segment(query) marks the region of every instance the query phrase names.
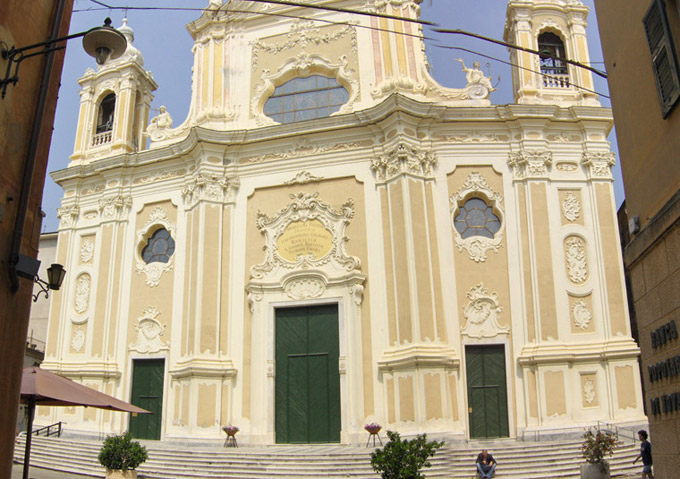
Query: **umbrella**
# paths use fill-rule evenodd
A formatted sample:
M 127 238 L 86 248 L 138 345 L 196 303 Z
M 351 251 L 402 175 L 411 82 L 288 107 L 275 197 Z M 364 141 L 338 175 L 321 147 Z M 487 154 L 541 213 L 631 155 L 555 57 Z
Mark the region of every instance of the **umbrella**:
M 139 413 L 151 413 L 151 412 L 90 388 L 64 377 L 36 367 L 28 367 L 23 369 L 21 389 L 21 402 L 27 405 L 27 432 L 23 475 L 23 479 L 28 479 L 30 452 L 33 423 L 36 405 L 51 406 L 84 406 L 117 411 Z

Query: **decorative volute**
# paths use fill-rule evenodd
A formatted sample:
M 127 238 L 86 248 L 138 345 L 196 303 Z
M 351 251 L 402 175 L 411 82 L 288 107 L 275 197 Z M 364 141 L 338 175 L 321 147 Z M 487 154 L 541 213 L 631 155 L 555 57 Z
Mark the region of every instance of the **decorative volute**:
M 69 166 L 87 163 L 100 157 L 132 152 L 146 148 L 144 132 L 148 119 L 150 104 L 157 85 L 151 73 L 143 69 L 144 60 L 140 51 L 133 44 L 135 31 L 127 25 L 127 19 L 123 19 L 123 24 L 118 30 L 125 36 L 128 43 L 126 51 L 120 58 L 108 62 L 95 71 L 89 67 L 79 82 L 81 89 L 80 111 L 73 155 Z
M 490 81 L 477 66 L 464 67 L 469 82 L 458 89 L 445 88 L 436 83 L 429 74 L 420 24 L 387 17 L 397 17 L 416 20 L 420 13 L 420 0 L 305 0 L 304 5 L 294 6 L 234 0 L 222 5 L 219 0 L 209 0 L 202 16 L 186 27 L 194 39 L 193 54 L 192 98 L 187 119 L 175 128 L 157 126 L 159 122 L 167 125 L 168 112 L 147 130 L 153 148 L 177 141 L 187 135 L 190 128 L 196 126 L 218 130 L 250 129 L 281 123 L 265 112 L 265 103 L 281 86 L 294 79 L 325 77 L 336 86 L 346 90 L 346 99 L 332 115 L 339 115 L 369 108 L 383 101 L 391 94 L 398 93 L 425 102 L 452 103 L 464 106 L 488 106 L 488 97 L 493 88 Z M 312 7 L 316 5 L 377 13 L 377 16 L 360 15 Z
M 523 47 L 543 52 L 542 56 L 518 50 L 511 49 L 511 58 L 513 65 L 513 82 L 515 102 L 525 104 L 557 104 L 563 106 L 581 105 L 596 106 L 600 105 L 594 92 L 592 73 L 585 69 L 550 57 L 564 58 L 587 65 L 590 63 L 586 33 L 587 17 L 589 9 L 578 0 L 512 0 L 508 2 L 504 41 Z

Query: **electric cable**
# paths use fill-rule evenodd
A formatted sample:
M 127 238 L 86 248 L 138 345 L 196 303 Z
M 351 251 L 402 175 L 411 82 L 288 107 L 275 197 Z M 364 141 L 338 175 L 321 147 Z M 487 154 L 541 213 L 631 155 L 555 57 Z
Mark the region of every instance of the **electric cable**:
M 228 3 L 217 9 L 209 9 L 193 7 L 146 7 L 112 6 L 98 0 L 88 0 L 102 7 L 101 9 L 116 10 L 161 11 L 188 11 L 236 13 L 279 17 L 321 22 L 333 25 L 342 25 L 389 33 L 431 41 L 438 41 L 437 39 L 420 34 L 416 34 L 404 32 L 399 32 L 383 28 L 349 22 L 342 22 L 326 19 L 307 17 L 298 15 L 270 12 L 258 12 L 230 9 Z M 249 0 L 261 3 L 269 3 L 304 7 L 377 17 L 384 17 L 396 20 L 408 21 L 428 26 L 437 25 L 430 22 L 370 12 L 364 12 L 336 7 L 327 7 L 310 5 L 286 0 Z M 463 30 L 432 28 L 435 32 L 449 34 L 459 34 L 483 40 L 499 45 L 517 49 L 541 56 L 540 52 L 528 48 L 520 47 L 495 39 Z M 473 50 L 461 47 L 446 45 L 441 45 L 433 43 L 432 47 L 463 51 L 540 75 L 545 75 L 538 71 Z M 606 73 L 582 63 L 550 56 L 554 59 L 564 61 L 577 67 L 586 69 L 606 78 Z M 609 99 L 608 95 L 582 86 L 570 81 L 569 85 L 581 90 L 596 94 Z M 83 10 L 72 10 L 75 12 L 93 11 L 98 9 L 85 9 Z

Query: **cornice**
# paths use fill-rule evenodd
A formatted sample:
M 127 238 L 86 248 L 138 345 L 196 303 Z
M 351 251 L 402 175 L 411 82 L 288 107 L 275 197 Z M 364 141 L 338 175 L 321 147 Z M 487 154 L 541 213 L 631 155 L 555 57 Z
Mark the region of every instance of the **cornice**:
M 537 366 L 555 364 L 589 363 L 602 361 L 623 360 L 637 360 L 640 354 L 639 346 L 630 338 L 594 343 L 582 343 L 568 344 L 560 343 L 530 344 L 525 345 L 517 358 L 520 365 L 525 366 Z
M 172 144 L 131 154 L 123 154 L 102 158 L 85 165 L 79 165 L 52 172 L 51 176 L 57 183 L 78 178 L 84 178 L 109 170 L 119 168 L 136 167 L 183 156 L 198 156 L 202 149 L 212 149 L 207 145 L 238 147 L 260 143 L 324 133 L 335 133 L 339 131 L 376 125 L 398 114 L 407 115 L 417 120 L 434 120 L 441 123 L 458 122 L 492 122 L 503 123 L 532 118 L 558 122 L 571 122 L 590 121 L 605 122 L 607 129 L 612 119 L 611 109 L 604 107 L 575 107 L 563 108 L 553 105 L 518 105 L 514 104 L 477 107 L 465 107 L 422 102 L 395 92 L 373 107 L 347 114 L 331 116 L 313 121 L 269 126 L 246 130 L 217 130 L 194 126 L 184 138 Z

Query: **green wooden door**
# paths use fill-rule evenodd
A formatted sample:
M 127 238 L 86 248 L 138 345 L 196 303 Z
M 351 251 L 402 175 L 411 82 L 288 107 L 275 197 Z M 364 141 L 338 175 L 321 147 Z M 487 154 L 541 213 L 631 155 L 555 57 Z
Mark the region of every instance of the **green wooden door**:
M 470 438 L 478 438 L 507 437 L 509 435 L 505 362 L 504 345 L 490 345 L 488 346 L 466 346 L 466 359 L 470 436 Z
M 276 329 L 275 352 L 276 364 L 275 415 L 276 443 L 319 443 L 340 442 L 340 402 L 338 316 L 337 305 L 317 306 L 276 309 Z
M 133 360 L 132 398 L 130 403 L 152 412 L 152 414 L 140 414 L 136 416 L 130 415 L 130 431 L 135 438 L 144 439 L 160 439 L 161 430 L 164 372 L 164 359 L 151 359 L 147 360 Z

